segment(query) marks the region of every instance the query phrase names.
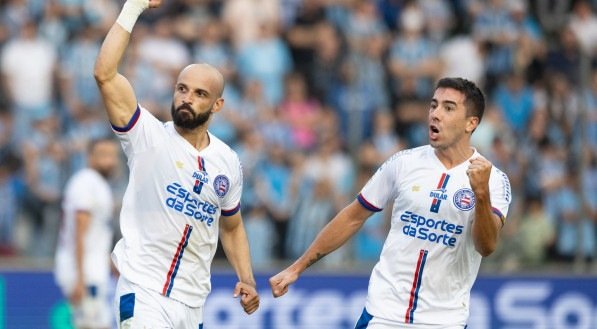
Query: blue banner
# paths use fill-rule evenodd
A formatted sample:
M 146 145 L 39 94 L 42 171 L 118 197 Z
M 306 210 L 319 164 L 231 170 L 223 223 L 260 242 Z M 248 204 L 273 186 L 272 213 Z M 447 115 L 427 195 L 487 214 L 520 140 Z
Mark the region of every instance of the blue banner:
M 258 275 L 257 279 L 261 298 L 261 308 L 251 316 L 244 314 L 238 300 L 232 296 L 236 279 L 233 274 L 217 273 L 212 277 L 213 289 L 206 303 L 204 317 L 204 328 L 231 329 L 346 329 L 353 327 L 365 303 L 368 275 L 339 275 L 309 274 L 302 277 L 284 297 L 273 299 L 267 280 L 269 275 Z M 527 329 L 531 328 L 562 329 L 597 329 L 597 277 L 546 277 L 500 276 L 492 277 L 480 276 L 476 282 L 471 295 L 471 313 L 468 324 L 470 329 Z M 31 329 L 62 329 L 71 328 L 68 306 L 54 282 L 52 274 L 48 272 L 26 272 L 0 271 L 0 329 L 16 328 Z

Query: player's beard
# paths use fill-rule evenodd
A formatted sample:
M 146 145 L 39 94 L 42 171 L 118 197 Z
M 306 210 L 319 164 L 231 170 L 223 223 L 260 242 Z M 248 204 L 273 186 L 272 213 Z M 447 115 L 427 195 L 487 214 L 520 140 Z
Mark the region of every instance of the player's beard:
M 96 170 L 100 175 L 106 179 L 110 179 L 114 174 L 114 172 L 117 170 L 112 166 L 108 167 L 101 167 L 95 168 Z
M 179 127 L 185 129 L 192 130 L 198 127 L 203 125 L 209 121 L 212 111 L 213 105 L 205 112 L 196 114 L 191 107 L 191 106 L 187 104 L 183 104 L 175 108 L 174 103 L 172 103 L 171 110 L 171 114 L 174 124 Z M 188 110 L 189 115 L 181 114 L 182 109 Z

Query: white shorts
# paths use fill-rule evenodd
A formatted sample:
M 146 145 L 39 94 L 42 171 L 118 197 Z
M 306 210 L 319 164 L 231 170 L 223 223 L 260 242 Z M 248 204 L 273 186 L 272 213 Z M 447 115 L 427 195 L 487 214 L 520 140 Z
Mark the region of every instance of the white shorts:
M 164 296 L 158 292 L 140 286 L 127 280 L 121 276 L 118 281 L 114 303 L 119 329 L 155 329 L 159 328 L 194 329 L 202 329 L 203 325 L 203 307 L 190 307 L 176 300 Z
M 93 329 L 108 328 L 112 327 L 112 317 L 110 303 L 107 292 L 107 285 L 92 285 L 87 287 L 87 293 L 80 303 L 75 305 L 69 303 L 72 313 L 72 320 L 76 328 L 89 328 Z M 61 288 L 65 296 L 69 296 L 73 289 L 72 285 L 61 285 Z
M 368 313 L 366 309 L 363 309 L 361 316 L 355 326 L 355 329 L 402 329 L 400 328 L 409 329 L 433 329 L 437 328 L 448 329 L 466 329 L 466 326 L 434 325 L 407 324 L 388 320 L 375 317 Z

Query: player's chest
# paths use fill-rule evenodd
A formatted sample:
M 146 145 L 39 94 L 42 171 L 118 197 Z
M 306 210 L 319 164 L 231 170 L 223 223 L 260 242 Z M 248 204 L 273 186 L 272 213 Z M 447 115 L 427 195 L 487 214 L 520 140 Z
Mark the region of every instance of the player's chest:
M 399 195 L 395 200 L 392 224 L 394 231 L 406 239 L 400 239 L 401 243 L 409 245 L 413 243 L 426 243 L 429 248 L 439 248 L 448 250 L 458 246 L 463 239 L 465 239 L 474 215 L 475 198 L 467 179 L 466 175 L 456 171 L 445 172 L 437 171 L 415 171 L 406 176 L 401 185 Z
M 166 198 L 175 206 L 185 207 L 188 203 L 198 207 L 218 207 L 229 192 L 232 173 L 217 154 L 209 155 L 203 155 L 173 148 L 155 152 L 139 159 L 136 166 L 137 172 L 136 178 L 143 187 L 152 190 L 156 190 L 160 196 Z
M 178 190 L 179 195 L 181 189 L 188 191 L 191 195 L 215 201 L 224 197 L 228 193 L 230 186 L 231 173 L 227 170 L 227 166 L 218 160 L 220 159 L 214 156 L 191 154 L 181 152 L 171 154 L 168 165 L 170 168 L 169 186 L 181 186 L 175 188 L 171 187 L 166 189 L 170 193 L 174 193 L 174 190 Z
M 470 185 L 465 169 L 450 171 L 425 170 L 414 171 L 404 176 L 404 179 L 400 185 L 399 196 L 396 201 L 400 203 L 409 210 L 427 216 L 437 216 L 454 218 L 467 217 L 468 214 L 472 214 L 475 204 L 475 197 Z

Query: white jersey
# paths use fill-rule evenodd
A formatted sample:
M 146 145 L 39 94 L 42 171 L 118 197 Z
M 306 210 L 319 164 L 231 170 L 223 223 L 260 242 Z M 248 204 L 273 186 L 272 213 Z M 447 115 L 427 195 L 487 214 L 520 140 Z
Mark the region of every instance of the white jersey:
M 113 252 L 113 259 L 122 276 L 133 283 L 158 292 L 192 307 L 201 307 L 211 288 L 210 277 L 210 266 L 217 247 L 220 215 L 229 216 L 235 214 L 240 208 L 240 199 L 242 188 L 242 173 L 239 158 L 226 144 L 211 134 L 209 145 L 200 152 L 177 133 L 172 122 L 162 123 L 142 107 L 138 107 L 128 126 L 124 128 L 113 127 L 119 138 L 128 160 L 129 174 L 129 183 L 124 196 L 120 219 L 123 238 L 118 242 Z
M 373 269 L 369 284 L 366 309 L 372 316 L 400 323 L 427 325 L 465 325 L 468 318 L 470 290 L 476 278 L 482 257 L 475 249 L 471 229 L 474 218 L 475 196 L 471 188 L 466 171 L 469 165 L 468 160 L 451 169 L 447 170 L 436 156 L 432 147 L 429 145 L 398 152 L 384 163 L 361 191 L 357 199 L 366 209 L 379 212 L 388 202 L 393 201 L 391 227 L 379 260 Z M 511 197 L 510 185 L 507 176 L 494 166 L 490 175 L 489 185 L 492 211 L 503 219 L 507 213 Z M 480 156 L 475 150 L 473 157 Z
M 83 269 L 84 273 L 84 282 L 88 285 L 107 285 L 110 277 L 110 266 L 109 257 L 112 246 L 113 231 L 112 226 L 113 204 L 113 194 L 107 181 L 96 171 L 88 167 L 79 171 L 70 178 L 66 185 L 63 202 L 63 221 L 60 231 L 55 260 L 55 273 L 58 284 L 68 293 L 74 285 L 78 275 L 76 267 L 75 252 L 75 238 L 76 228 L 75 217 L 77 211 L 86 211 L 90 213 L 90 223 L 84 241 Z

